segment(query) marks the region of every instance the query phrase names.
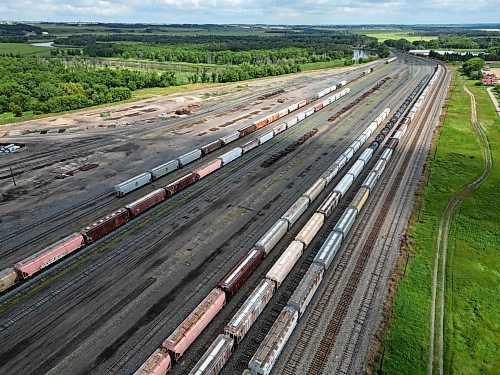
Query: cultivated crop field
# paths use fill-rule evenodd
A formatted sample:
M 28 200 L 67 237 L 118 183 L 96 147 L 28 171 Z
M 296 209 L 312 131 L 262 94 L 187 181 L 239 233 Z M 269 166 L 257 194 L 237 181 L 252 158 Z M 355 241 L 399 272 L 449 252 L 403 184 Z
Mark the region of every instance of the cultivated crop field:
M 413 225 L 409 235 L 411 251 L 405 274 L 397 288 L 393 308 L 393 319 L 390 324 L 383 367 L 383 374 L 400 374 L 402 369 L 409 374 L 426 374 L 428 370 L 429 343 L 432 275 L 439 218 L 446 203 L 454 193 L 480 175 L 484 167 L 483 154 L 470 122 L 470 99 L 463 89 L 464 82 L 476 97 L 479 124 L 485 128 L 492 152 L 493 169 L 489 178 L 474 192 L 466 198 L 453 222 L 448 243 L 445 320 L 444 357 L 444 372 L 460 374 L 495 374 L 499 364 L 497 353 L 500 342 L 498 330 L 500 300 L 498 291 L 500 262 L 498 255 L 498 238 L 500 218 L 500 200 L 497 195 L 500 184 L 500 129 L 500 121 L 494 110 L 484 87 L 474 86 L 459 76 L 455 75 L 447 113 L 435 148 L 430 158 L 428 179 L 424 186 L 420 205 L 414 214 Z
M 415 35 L 411 30 L 393 29 L 363 29 L 354 31 L 354 32 L 377 38 L 379 42 L 383 42 L 390 39 L 399 39 L 404 38 L 411 42 L 420 40 L 427 41 L 437 39 L 437 36 L 421 36 Z
M 0 55 L 5 54 L 12 54 L 16 55 L 19 54 L 25 56 L 49 56 L 50 54 L 51 47 L 33 46 L 29 44 L 19 43 L 0 43 Z

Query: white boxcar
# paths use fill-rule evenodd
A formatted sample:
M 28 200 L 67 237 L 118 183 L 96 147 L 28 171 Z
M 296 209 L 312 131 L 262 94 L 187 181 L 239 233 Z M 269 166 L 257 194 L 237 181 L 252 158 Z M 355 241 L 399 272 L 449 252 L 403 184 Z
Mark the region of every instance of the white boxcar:
M 226 362 L 230 358 L 234 343 L 232 338 L 224 334 L 220 334 L 189 373 L 189 375 L 217 375 L 222 369 Z
M 379 159 L 376 163 L 372 170 L 379 173 L 379 177 L 382 174 L 385 168 L 387 163 L 385 159 Z
M 289 112 L 292 112 L 298 109 L 299 108 L 299 104 L 298 103 L 294 103 L 296 104 L 293 104 L 288 107 L 287 108 Z
M 383 152 L 380 158 L 385 160 L 388 161 L 389 161 L 393 153 L 393 150 L 388 148 L 386 148 Z
M 323 106 L 324 107 L 328 106 L 331 102 L 330 98 L 328 98 L 322 102 Z
M 221 142 L 225 145 L 234 141 L 240 138 L 240 132 L 236 131 L 220 138 Z
M 352 174 L 355 180 L 357 178 L 363 169 L 365 164 L 364 161 L 360 160 L 357 160 L 352 166 L 347 173 Z
M 326 186 L 326 180 L 320 177 L 302 196 L 308 198 L 310 203 L 312 203 L 322 191 L 323 191 Z
M 363 187 L 366 187 L 372 191 L 376 184 L 378 180 L 379 174 L 378 172 L 372 170 L 368 175 L 362 184 Z
M 342 154 L 342 156 L 344 156 L 346 160 L 346 162 L 351 159 L 354 153 L 354 152 L 353 148 L 347 148 Z
M 343 167 L 350 159 L 352 156 L 352 149 L 348 149 L 336 159 L 334 163 L 338 165 L 339 169 Z
M 365 140 L 366 142 L 367 136 L 363 133 L 359 135 L 356 139 L 356 140 L 360 142 L 360 145 L 364 144 Z
M 297 116 L 293 117 L 285 123 L 287 123 L 287 128 L 289 128 L 297 124 L 298 122 Z
M 355 140 L 347 147 L 352 149 L 354 153 L 361 147 L 361 143 L 360 141 L 356 139 L 357 140 Z
M 150 172 L 145 172 L 141 174 L 133 177 L 123 182 L 118 184 L 114 186 L 116 197 L 122 197 L 127 194 L 151 182 L 152 180 L 152 176 Z
M 345 86 L 347 83 L 347 81 L 345 80 L 342 81 L 338 84 L 341 86 Z
M 314 263 L 323 266 L 327 270 L 330 266 L 338 251 L 339 250 L 343 240 L 343 235 L 336 231 L 332 231 L 324 243 L 314 259 Z
M 299 314 L 299 318 L 303 315 L 313 297 L 323 278 L 324 270 L 322 266 L 313 263 L 306 272 L 292 295 L 289 300 L 287 304 L 290 307 L 296 310 Z
M 319 91 L 316 96 L 316 98 L 320 98 L 326 95 L 326 93 L 323 89 L 322 91 Z
M 340 169 L 338 164 L 337 163 L 333 163 L 321 176 L 325 180 L 328 185 L 337 174 L 339 170 Z
M 297 113 L 296 119 L 297 117 L 297 122 L 304 120 L 306 118 L 306 114 L 304 110 L 302 113 L 301 111 L 298 115 Z
M 344 241 L 356 219 L 357 214 L 357 210 L 354 208 L 349 207 L 345 210 L 343 214 L 337 223 L 334 228 L 334 231 L 336 231 L 342 234 Z
M 309 220 L 297 235 L 294 239 L 303 243 L 306 248 L 314 238 L 324 223 L 325 216 L 321 213 L 316 212 Z
M 343 197 L 352 184 L 354 180 L 354 178 L 352 174 L 346 174 L 336 186 L 333 190 L 339 192 Z
M 238 147 L 237 147 L 233 149 L 220 156 L 219 158 L 221 161 L 223 166 L 227 165 L 228 164 L 238 158 L 243 154 L 243 152 L 242 148 Z
M 287 115 L 288 115 L 289 111 L 288 108 L 285 108 L 283 109 L 279 111 L 278 110 L 278 114 L 279 118 L 283 117 Z
M 262 251 L 267 255 L 274 247 L 279 241 L 286 233 L 288 229 L 288 221 L 283 219 L 279 219 L 259 240 L 255 245 L 255 248 Z
M 298 318 L 298 312 L 288 307 L 285 307 L 280 314 L 269 332 L 249 362 L 248 366 L 253 375 L 269 375 L 272 369 L 297 324 Z
M 272 139 L 274 135 L 273 131 L 271 131 L 257 138 L 259 139 L 259 144 L 262 144 Z
M 289 224 L 289 227 L 291 227 L 307 209 L 309 205 L 309 199 L 305 197 L 302 196 L 288 209 L 282 217 L 282 219 L 286 220 Z
M 273 130 L 274 136 L 275 136 L 280 133 L 286 130 L 287 128 L 287 123 L 285 122 L 282 123 L 274 127 Z
M 246 300 L 224 329 L 225 333 L 234 339 L 237 344 L 243 339 L 274 294 L 275 282 L 267 279 L 263 279 Z
M 394 137 L 392 138 L 401 139 L 403 132 L 400 130 L 398 130 L 398 132 L 397 130 L 393 136 Z
M 280 257 L 275 263 L 271 269 L 267 273 L 265 277 L 276 282 L 276 286 L 280 287 L 283 282 L 302 254 L 304 246 L 302 242 L 298 241 L 292 241 Z
M 199 148 L 194 150 L 181 156 L 177 158 L 176 158 L 179 162 L 180 167 L 184 166 L 202 157 L 202 152 Z
M 373 154 L 373 150 L 372 148 L 368 148 L 363 151 L 363 153 L 359 156 L 358 160 L 364 161 L 365 166 L 371 158 Z
M 336 87 L 338 86 L 334 85 L 330 87 L 330 92 L 334 91 L 338 88 Z
M 168 162 L 158 166 L 151 169 L 150 172 L 152 174 L 153 180 L 155 180 L 172 172 L 173 171 L 177 170 L 179 168 L 179 164 L 178 160 L 172 160 Z
M 310 115 L 314 114 L 315 110 L 314 107 L 312 107 L 306 110 L 305 111 L 305 117 L 312 116 Z

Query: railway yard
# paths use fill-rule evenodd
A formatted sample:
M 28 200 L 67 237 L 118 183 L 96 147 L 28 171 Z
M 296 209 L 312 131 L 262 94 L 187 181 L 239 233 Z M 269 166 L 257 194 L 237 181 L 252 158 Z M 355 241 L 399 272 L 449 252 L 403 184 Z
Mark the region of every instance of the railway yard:
M 0 158 L 1 217 L 0 248 L 0 279 L 0 372 L 5 373 L 48 374 L 166 374 L 242 374 L 346 374 L 366 372 L 377 352 L 377 333 L 384 319 L 384 306 L 421 175 L 448 90 L 451 74 L 445 67 L 429 60 L 398 54 L 393 58 L 355 67 L 281 77 L 232 86 L 222 95 L 199 92 L 175 95 L 164 108 L 150 102 L 156 117 L 124 121 L 119 108 L 111 112 L 113 126 L 90 126 L 73 114 L 72 131 L 22 134 L 13 127 L 6 132 L 1 143 L 22 145 L 20 151 Z M 190 105 L 190 114 L 157 118 L 156 111 L 174 112 Z M 156 167 L 172 161 L 176 166 L 162 175 L 155 175 Z M 142 172 L 146 182 L 134 185 Z M 46 129 L 57 129 L 49 121 Z

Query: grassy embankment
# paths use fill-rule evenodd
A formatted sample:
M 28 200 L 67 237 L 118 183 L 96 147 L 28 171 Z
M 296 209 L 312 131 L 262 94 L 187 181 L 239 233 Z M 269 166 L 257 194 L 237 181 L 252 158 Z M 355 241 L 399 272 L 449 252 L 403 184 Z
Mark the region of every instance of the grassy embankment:
M 467 197 L 452 224 L 449 241 L 446 284 L 445 334 L 444 373 L 465 374 L 490 374 L 497 373 L 500 363 L 498 355 L 500 344 L 500 258 L 499 254 L 500 210 L 500 122 L 484 87 L 475 87 L 471 81 L 466 83 L 476 97 L 479 123 L 486 129 L 493 157 L 493 169 L 491 175 L 477 190 Z M 484 159 L 480 146 L 470 123 L 470 98 L 463 90 L 464 79 L 456 77 L 454 81 L 446 117 L 435 149 L 429 162 L 430 174 L 421 196 L 421 202 L 412 219 L 412 226 L 409 234 L 411 253 L 406 272 L 397 287 L 393 308 L 393 319 L 390 324 L 385 346 L 385 357 L 382 374 L 427 374 L 429 343 L 432 273 L 439 220 L 443 209 L 450 197 L 464 185 L 474 180 L 483 171 Z

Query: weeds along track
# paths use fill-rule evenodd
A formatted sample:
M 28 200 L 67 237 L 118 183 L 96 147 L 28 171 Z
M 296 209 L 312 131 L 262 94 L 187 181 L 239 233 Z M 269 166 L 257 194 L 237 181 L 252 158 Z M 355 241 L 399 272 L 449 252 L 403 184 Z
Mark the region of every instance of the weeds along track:
M 340 279 L 345 272 L 350 272 L 347 268 L 356 246 L 357 241 L 374 213 L 380 212 L 370 232 L 340 297 L 340 301 L 334 311 L 332 318 L 328 323 L 307 371 L 308 374 L 323 374 L 340 330 L 343 324 L 366 265 L 370 257 L 373 246 L 379 235 L 390 208 L 401 185 L 402 178 L 406 174 L 409 163 L 416 150 L 424 124 L 416 128 L 412 126 L 413 134 L 409 153 L 400 156 L 400 160 L 404 156 L 396 175 L 385 174 L 360 221 L 356 226 L 350 240 L 342 251 L 338 264 L 325 280 L 326 282 L 323 293 L 317 297 L 318 301 L 310 312 L 308 318 L 308 324 L 300 333 L 298 343 L 294 346 L 284 369 L 284 374 L 294 374 L 306 353 L 309 343 L 318 339 L 316 333 L 325 310 L 332 307 L 331 301 Z M 380 272 L 370 274 L 374 285 L 366 290 L 361 305 L 361 310 L 357 312 L 360 319 L 364 319 L 374 291 Z M 354 347 L 350 345 L 345 347 L 342 358 L 343 364 L 352 364 L 349 360 L 354 352 Z M 388 191 L 387 196 L 379 210 L 377 203 L 382 195 Z M 377 261 L 383 264 L 387 253 L 382 252 Z M 349 369 L 344 366 L 340 371 L 348 373 Z M 406 192 L 399 200 L 401 202 L 407 198 Z M 395 164 L 393 158 L 387 168 Z M 426 115 L 423 124 L 428 119 Z M 412 170 L 417 167 L 413 165 Z M 398 219 L 394 218 L 393 223 Z

